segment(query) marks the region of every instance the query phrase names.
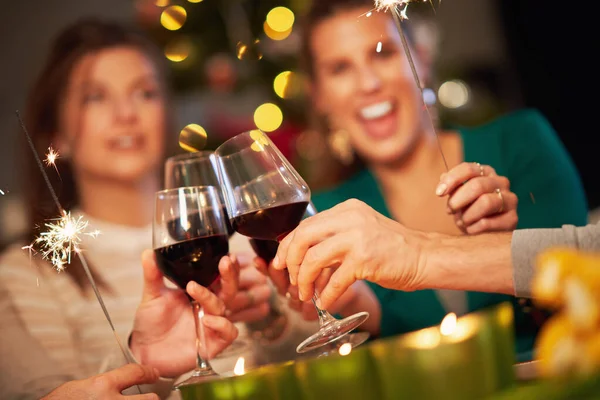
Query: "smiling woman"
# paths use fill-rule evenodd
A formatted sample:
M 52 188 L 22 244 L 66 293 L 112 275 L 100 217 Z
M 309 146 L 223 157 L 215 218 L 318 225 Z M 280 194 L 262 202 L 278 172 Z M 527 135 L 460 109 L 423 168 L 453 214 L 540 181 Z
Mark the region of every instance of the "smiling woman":
M 331 189 L 314 194 L 312 199 L 317 209 L 322 211 L 351 198 L 362 200 L 383 215 L 397 220 L 412 229 L 457 235 L 514 229 L 517 225 L 521 228 L 558 227 L 564 224 L 584 225 L 587 209 L 581 182 L 571 160 L 549 123 L 535 110 L 519 111 L 480 127 L 440 131 L 440 144 L 453 176 L 461 176 L 462 186 L 449 188 L 444 182 L 444 161 L 427 117 L 423 110 L 421 97 L 402 47 L 401 39 L 389 13 L 371 11 L 374 2 L 365 0 L 331 0 L 314 3 L 304 22 L 304 57 L 314 112 L 323 123 L 322 133 L 332 145 L 331 154 L 345 163 L 346 179 Z M 392 335 L 438 324 L 447 312 L 465 313 L 506 300 L 513 300 L 517 316 L 518 349 L 526 359 L 541 321 L 533 315 L 525 312 L 516 300 L 508 296 L 477 293 L 427 290 L 408 293 L 388 290 L 375 285 L 369 285 L 378 298 L 378 303 L 363 306 L 374 315 L 381 315 L 376 333 Z M 414 62 L 421 81 L 426 83 L 431 81 L 427 50 L 421 47 L 419 37 L 412 40 Z M 355 246 L 366 245 L 357 236 Z
M 39 154 L 45 154 L 50 147 L 57 152 L 56 169 L 49 167 L 48 174 L 62 204 L 74 217 L 89 221 L 89 229 L 103 232 L 98 238 L 84 237 L 82 245 L 121 341 L 125 344 L 142 289 L 141 251 L 150 246 L 154 194 L 159 188 L 163 160 L 167 152 L 167 133 L 171 128 L 165 60 L 154 44 L 137 32 L 115 23 L 86 18 L 70 26 L 57 37 L 29 95 L 25 114 L 26 124 Z M 18 317 L 13 323 L 26 332 L 36 344 L 36 356 L 20 354 L 20 363 L 5 360 L 7 364 L 36 370 L 35 374 L 23 374 L 2 387 L 0 393 L 11 393 L 20 398 L 33 398 L 53 389 L 46 377 L 54 375 L 52 369 L 66 371 L 70 378 L 83 378 L 107 368 L 107 357 L 116 349 L 115 339 L 104 318 L 77 257 L 73 257 L 65 272 L 58 274 L 35 257 L 31 260 L 23 245 L 31 243 L 46 219 L 56 218 L 59 213 L 33 160 L 29 159 L 30 173 L 27 178 L 30 236 L 8 248 L 0 257 L 0 281 Z M 36 363 L 37 357 L 51 359 L 50 368 L 41 370 Z M 5 336 L 11 329 L 3 330 L 1 341 L 15 340 Z

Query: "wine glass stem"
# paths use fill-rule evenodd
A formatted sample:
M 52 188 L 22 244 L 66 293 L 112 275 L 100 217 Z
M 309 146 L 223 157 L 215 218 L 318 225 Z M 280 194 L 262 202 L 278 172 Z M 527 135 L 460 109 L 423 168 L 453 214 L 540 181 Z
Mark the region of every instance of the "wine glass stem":
M 193 373 L 194 376 L 208 375 L 212 375 L 213 371 L 207 361 L 203 358 L 201 354 L 201 350 L 206 347 L 204 327 L 202 320 L 204 314 L 202 306 L 194 300 L 191 304 L 193 311 L 195 321 L 196 333 L 196 368 Z M 208 348 L 206 352 L 208 355 Z
M 322 327 L 336 321 L 336 317 L 335 319 L 330 313 L 325 310 L 321 309 L 317 306 L 318 295 L 314 292 L 312 299 L 313 304 L 316 309 L 319 318 L 320 326 Z

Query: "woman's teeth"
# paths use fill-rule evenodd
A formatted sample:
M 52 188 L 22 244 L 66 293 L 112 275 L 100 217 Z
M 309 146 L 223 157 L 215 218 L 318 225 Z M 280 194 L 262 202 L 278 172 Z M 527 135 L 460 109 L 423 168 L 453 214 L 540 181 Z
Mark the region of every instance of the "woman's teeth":
M 388 114 L 392 109 L 392 105 L 390 101 L 378 103 L 367 107 L 361 108 L 360 113 L 361 117 L 368 120 L 375 119 L 382 117 Z
M 133 136 L 122 136 L 117 139 L 116 143 L 116 147 L 122 149 L 129 149 L 133 147 L 135 142 L 135 140 Z

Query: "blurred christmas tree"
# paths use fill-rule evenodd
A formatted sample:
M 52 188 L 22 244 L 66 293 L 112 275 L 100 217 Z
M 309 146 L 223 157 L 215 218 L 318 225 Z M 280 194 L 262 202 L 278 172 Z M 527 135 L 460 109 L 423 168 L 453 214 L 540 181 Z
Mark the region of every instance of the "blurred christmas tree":
M 202 124 L 208 133 L 209 141 L 208 148 L 213 148 L 229 136 L 257 126 L 269 134 L 286 155 L 293 158 L 293 142 L 305 125 L 304 110 L 297 56 L 299 49 L 298 19 L 311 3 L 303 0 L 138 0 L 136 5 L 139 24 L 165 52 L 165 56 L 170 62 L 172 74 L 172 85 L 178 98 L 183 98 L 184 107 L 192 107 L 193 111 L 187 113 L 196 115 Z

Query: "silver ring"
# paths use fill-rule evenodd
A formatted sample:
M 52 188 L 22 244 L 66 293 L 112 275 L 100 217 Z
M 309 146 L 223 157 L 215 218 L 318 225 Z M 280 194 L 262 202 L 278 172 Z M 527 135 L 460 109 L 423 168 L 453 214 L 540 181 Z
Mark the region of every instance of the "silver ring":
M 501 213 L 504 211 L 505 205 L 504 199 L 501 191 L 500 188 L 496 188 L 495 191 L 498 196 L 499 197 L 501 201 L 501 205 L 499 211 L 498 209 L 497 213 Z

